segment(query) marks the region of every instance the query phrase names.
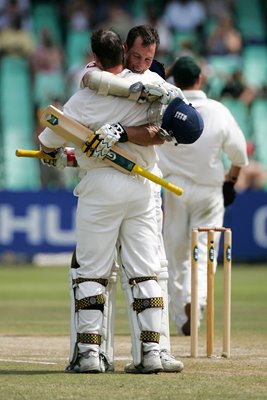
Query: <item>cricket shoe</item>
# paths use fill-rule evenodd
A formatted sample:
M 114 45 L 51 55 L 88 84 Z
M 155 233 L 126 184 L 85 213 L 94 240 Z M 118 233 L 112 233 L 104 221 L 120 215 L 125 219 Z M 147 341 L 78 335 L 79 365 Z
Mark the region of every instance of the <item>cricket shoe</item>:
M 104 372 L 100 365 L 100 362 L 99 353 L 95 351 L 91 350 L 88 351 L 78 355 L 78 358 L 75 364 L 71 364 L 66 368 L 65 372 L 76 373 L 97 373 Z
M 160 357 L 164 373 L 165 372 L 180 372 L 184 369 L 184 365 L 183 362 L 180 361 L 175 359 L 175 357 L 171 355 L 171 353 L 167 350 L 161 350 L 160 353 Z
M 103 352 L 101 353 L 100 354 L 100 364 L 101 372 L 113 372 L 115 371 L 115 367 L 113 362 L 111 362 L 108 356 Z
M 144 353 L 143 360 L 142 364 L 136 367 L 132 361 L 130 364 L 126 365 L 124 369 L 125 373 L 140 374 L 148 374 L 157 373 L 163 371 L 163 369 L 160 356 L 159 351 L 155 350 L 153 350 L 146 353 Z

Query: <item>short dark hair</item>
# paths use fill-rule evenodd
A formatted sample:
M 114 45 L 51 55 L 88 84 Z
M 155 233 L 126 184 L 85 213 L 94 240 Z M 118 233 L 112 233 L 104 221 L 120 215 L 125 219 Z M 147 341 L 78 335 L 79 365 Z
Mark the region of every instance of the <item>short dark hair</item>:
M 148 46 L 152 44 L 156 44 L 156 49 L 157 49 L 160 43 L 159 35 L 158 34 L 156 29 L 149 25 L 141 25 L 133 27 L 129 31 L 126 39 L 126 43 L 129 49 L 132 47 L 135 41 L 138 37 L 141 37 L 143 46 Z
M 91 46 L 92 52 L 96 54 L 102 64 L 103 68 L 111 68 L 118 65 L 123 64 L 124 60 L 124 52 L 123 45 L 122 41 L 120 37 L 115 31 L 109 30 L 100 29 L 95 31 L 91 34 Z
M 175 84 L 182 89 L 185 89 L 190 87 L 194 85 L 197 80 L 198 79 L 201 72 L 201 68 L 193 58 L 189 56 L 183 56 L 178 59 L 175 63 L 173 67 L 173 71 L 172 73 L 174 80 Z

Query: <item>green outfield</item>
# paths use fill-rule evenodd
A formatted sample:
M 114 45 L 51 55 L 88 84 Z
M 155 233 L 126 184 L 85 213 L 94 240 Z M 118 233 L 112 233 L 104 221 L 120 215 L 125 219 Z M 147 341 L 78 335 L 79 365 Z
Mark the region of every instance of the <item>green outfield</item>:
M 0 399 L 19 400 L 56 399 L 132 399 L 136 400 L 147 399 L 206 399 L 267 399 L 267 267 L 262 265 L 242 265 L 238 264 L 233 266 L 232 279 L 232 346 L 230 359 L 209 359 L 205 358 L 205 325 L 200 328 L 200 358 L 195 360 L 190 358 L 190 338 L 179 337 L 171 322 L 171 338 L 174 355 L 184 361 L 185 369 L 181 374 L 135 375 L 127 375 L 123 373 L 123 367 L 130 359 L 130 342 L 126 306 L 118 284 L 115 348 L 115 360 L 116 372 L 112 374 L 89 375 L 83 374 L 67 374 L 63 372 L 67 361 L 69 340 L 69 312 L 68 269 L 63 267 L 48 267 L 42 268 L 30 265 L 0 266 Z M 221 348 L 223 273 L 220 265 L 216 275 L 216 353 L 220 354 Z

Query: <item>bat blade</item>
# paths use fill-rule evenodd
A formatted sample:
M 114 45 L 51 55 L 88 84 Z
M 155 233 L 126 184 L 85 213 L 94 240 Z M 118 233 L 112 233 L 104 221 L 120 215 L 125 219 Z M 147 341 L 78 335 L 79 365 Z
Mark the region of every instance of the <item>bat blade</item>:
M 44 126 L 48 127 L 68 142 L 70 142 L 77 146 L 81 148 L 86 140 L 95 133 L 88 128 L 72 118 L 66 115 L 61 111 L 54 106 L 50 105 L 44 111 L 41 116 L 40 121 Z M 130 174 L 136 162 L 136 157 L 122 149 L 117 146 L 113 146 L 103 161 L 111 165 L 122 172 Z
M 94 132 L 77 121 L 66 115 L 54 106 L 50 105 L 43 112 L 40 118 L 40 122 L 45 126 L 48 127 L 68 142 L 70 142 L 81 148 L 84 144 L 84 143 Z M 136 161 L 136 157 L 132 154 L 114 145 L 103 161 L 124 173 L 130 174 L 131 173 L 136 173 L 164 187 L 177 195 L 181 195 L 183 193 L 183 189 L 172 184 L 142 168 Z

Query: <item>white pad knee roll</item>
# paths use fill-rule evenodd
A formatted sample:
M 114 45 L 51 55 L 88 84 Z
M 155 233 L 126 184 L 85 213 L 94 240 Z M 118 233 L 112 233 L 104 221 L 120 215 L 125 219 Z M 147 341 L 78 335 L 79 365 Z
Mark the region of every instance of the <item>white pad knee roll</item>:
M 129 283 L 128 278 L 123 267 L 120 270 L 121 287 L 124 293 L 125 298 L 127 303 L 127 309 L 130 328 L 131 338 L 131 342 L 132 346 L 131 349 L 134 365 L 139 365 L 142 361 L 142 343 L 140 339 L 141 331 L 136 313 L 133 309 L 133 302 L 134 300 L 133 295 L 132 288 Z
M 162 291 L 162 295 L 164 303 L 164 308 L 162 312 L 162 319 L 160 333 L 160 349 L 162 350 L 166 350 L 170 352 L 170 340 L 169 317 L 169 306 L 168 283 L 168 270 L 167 266 L 168 264 L 167 260 L 161 260 L 161 271 L 159 275 L 158 276 L 158 282 L 160 286 Z
M 103 317 L 103 323 L 102 336 L 101 347 L 100 351 L 107 359 L 107 363 L 114 364 L 114 337 L 115 315 L 115 307 L 117 288 L 118 270 L 119 266 L 115 263 L 113 267 L 112 271 L 105 293 L 105 301 Z

